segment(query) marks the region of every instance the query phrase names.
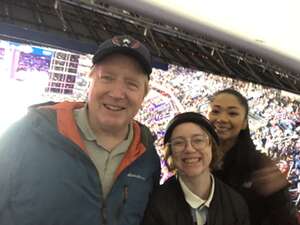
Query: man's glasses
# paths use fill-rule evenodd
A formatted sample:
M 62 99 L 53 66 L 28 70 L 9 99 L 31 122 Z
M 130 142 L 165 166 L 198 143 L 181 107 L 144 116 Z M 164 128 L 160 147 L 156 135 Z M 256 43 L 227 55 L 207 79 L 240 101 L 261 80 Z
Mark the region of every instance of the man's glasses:
M 168 142 L 169 147 L 171 147 L 172 152 L 177 153 L 184 151 L 187 147 L 188 141 L 190 141 L 191 145 L 194 149 L 199 150 L 203 149 L 209 144 L 209 140 L 208 136 L 204 135 L 196 135 L 189 138 L 183 138 L 179 137 L 177 138 L 171 139 L 169 143 Z

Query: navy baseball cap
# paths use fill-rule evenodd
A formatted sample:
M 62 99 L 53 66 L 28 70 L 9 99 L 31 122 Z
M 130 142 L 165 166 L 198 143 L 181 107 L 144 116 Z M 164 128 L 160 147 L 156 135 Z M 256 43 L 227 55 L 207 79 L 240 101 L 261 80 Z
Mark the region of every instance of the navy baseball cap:
M 190 122 L 194 123 L 200 126 L 201 127 L 205 128 L 205 129 L 212 137 L 219 146 L 220 142 L 217 134 L 214 127 L 206 117 L 199 113 L 193 112 L 186 112 L 177 115 L 169 122 L 164 138 L 164 145 L 166 145 L 169 141 L 172 133 L 176 126 L 177 126 L 183 123 Z
M 115 36 L 111 39 L 109 39 L 105 41 L 99 45 L 98 49 L 94 55 L 92 61 L 94 65 L 100 62 L 106 57 L 114 53 L 120 53 L 129 55 L 133 57 L 138 61 L 149 78 L 150 75 L 152 71 L 151 60 L 151 56 L 149 50 L 139 41 L 130 36 L 126 35 L 121 35 L 123 36 Z

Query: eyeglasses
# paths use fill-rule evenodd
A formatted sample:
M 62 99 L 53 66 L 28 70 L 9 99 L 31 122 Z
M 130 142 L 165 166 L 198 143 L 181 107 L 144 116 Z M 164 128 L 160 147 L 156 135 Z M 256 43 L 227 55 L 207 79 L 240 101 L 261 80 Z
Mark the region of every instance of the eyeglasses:
M 180 137 L 169 140 L 171 141 L 167 144 L 171 147 L 172 152 L 177 153 L 184 151 L 186 149 L 189 139 L 191 144 L 191 145 L 194 149 L 199 150 L 203 149 L 209 144 L 209 140 L 208 136 L 202 135 L 196 135 L 189 138 L 182 138 Z

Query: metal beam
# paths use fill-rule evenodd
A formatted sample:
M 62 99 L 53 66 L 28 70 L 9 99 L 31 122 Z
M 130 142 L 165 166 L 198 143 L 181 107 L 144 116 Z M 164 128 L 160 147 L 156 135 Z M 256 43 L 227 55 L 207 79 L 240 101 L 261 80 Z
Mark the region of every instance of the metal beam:
M 182 14 L 179 15 L 167 9 L 161 8 L 146 1 L 138 0 L 103 0 L 108 4 L 123 8 L 149 17 L 154 19 L 158 18 L 159 20 L 168 24 L 172 24 L 185 30 L 190 32 L 199 34 L 200 35 L 204 35 L 213 39 L 227 44 L 234 47 L 256 55 L 259 55 L 269 60 L 273 63 L 279 65 L 284 68 L 295 73 L 300 73 L 300 60 L 295 59 L 288 56 L 275 51 L 256 44 L 233 35 L 222 31 L 212 27 L 205 24 L 191 19 L 187 17 Z
M 33 44 L 40 45 L 62 49 L 72 51 L 83 53 L 88 53 L 93 54 L 97 48 L 97 44 L 92 42 L 86 43 L 62 36 L 56 35 L 50 32 L 43 32 L 21 27 L 14 25 L 0 22 L 0 37 L 7 39 Z

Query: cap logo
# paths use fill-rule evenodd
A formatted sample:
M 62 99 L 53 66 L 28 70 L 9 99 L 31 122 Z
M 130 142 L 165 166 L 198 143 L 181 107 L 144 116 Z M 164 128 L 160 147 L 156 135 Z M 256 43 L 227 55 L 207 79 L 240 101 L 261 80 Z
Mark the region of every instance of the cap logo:
M 120 37 L 116 36 L 112 38 L 112 43 L 117 46 L 122 47 L 126 47 L 135 49 L 140 47 L 141 45 L 142 44 L 138 41 L 134 39 L 132 39 L 128 37 Z

